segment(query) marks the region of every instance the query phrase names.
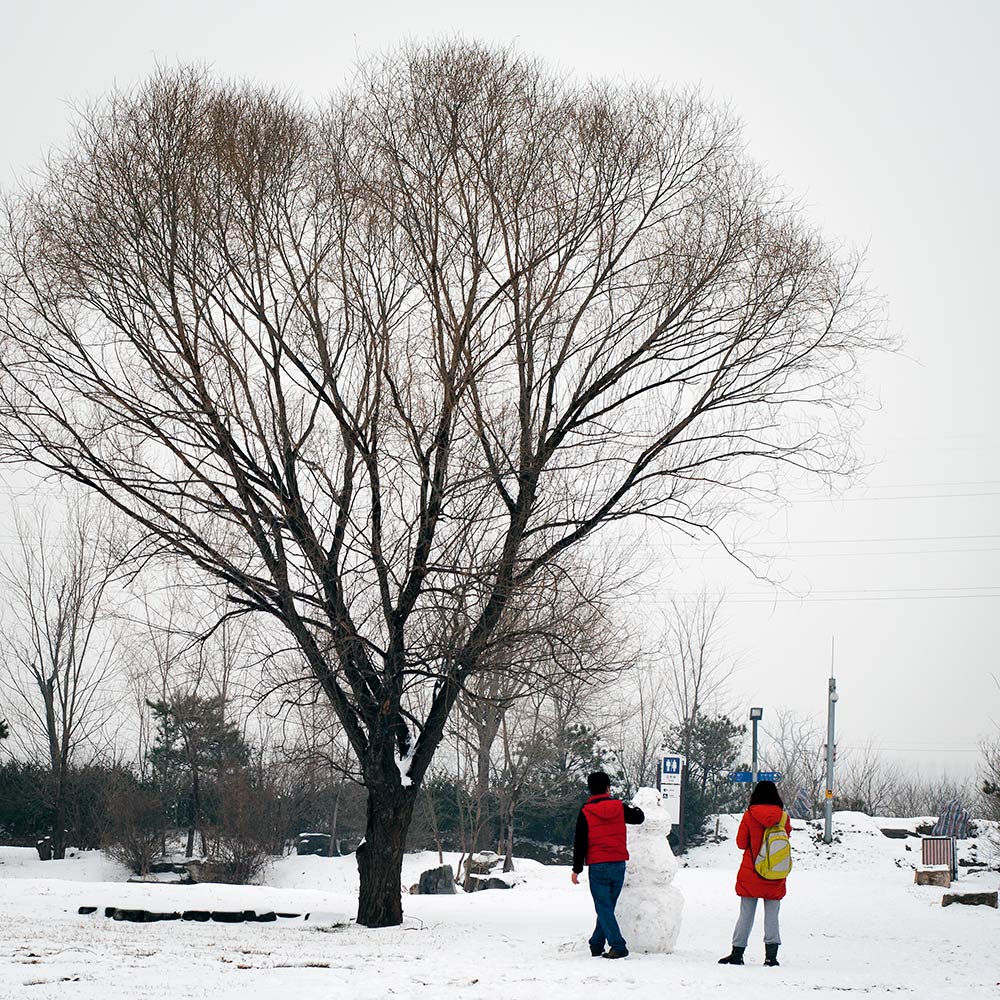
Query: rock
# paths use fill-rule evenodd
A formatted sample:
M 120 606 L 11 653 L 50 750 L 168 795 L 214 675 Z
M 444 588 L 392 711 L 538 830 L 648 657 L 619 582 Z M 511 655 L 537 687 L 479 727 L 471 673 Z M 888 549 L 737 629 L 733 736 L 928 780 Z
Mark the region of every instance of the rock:
M 121 919 L 132 920 L 135 922 L 154 922 L 165 921 L 180 919 L 181 914 L 174 912 L 156 912 L 144 910 L 138 910 L 134 911 L 120 911 L 136 915 L 129 917 L 127 916 Z
M 942 895 L 941 905 L 946 906 L 956 903 L 967 905 L 983 905 L 998 909 L 998 891 L 990 892 L 966 893 L 946 893 Z
M 927 866 L 927 867 L 915 869 L 915 884 L 925 886 L 934 886 L 944 888 L 949 888 L 951 884 L 951 874 L 948 866 Z
M 467 891 L 472 892 L 490 889 L 509 889 L 513 887 L 512 883 L 500 877 L 492 876 L 488 877 L 472 875 L 467 882 Z
M 328 856 L 332 854 L 333 843 L 331 835 L 326 833 L 300 833 L 297 838 L 296 849 L 297 855 L 307 855 Z
M 484 851 L 471 855 L 466 861 L 465 870 L 467 875 L 490 875 L 499 866 L 503 865 L 503 857 L 491 851 Z
M 194 881 L 186 869 L 182 869 L 181 873 L 152 873 L 148 875 L 142 875 L 134 874 L 126 880 L 130 883 L 185 885 L 194 884 Z
M 190 921 L 205 922 L 211 920 L 211 914 L 209 911 L 195 910 L 188 910 L 182 912 L 182 919 L 186 921 Z
M 95 913 L 97 910 L 97 906 L 80 906 L 78 909 L 78 915 L 87 915 Z
M 915 837 L 918 835 L 907 829 L 881 828 L 880 832 L 886 837 L 892 839 L 905 839 L 909 837 Z
M 410 885 L 407 890 L 408 894 L 412 895 L 415 894 L 420 894 L 419 883 Z
M 416 888 L 418 894 L 455 894 L 456 890 L 454 872 L 451 865 L 443 865 L 437 868 L 425 871 L 421 874 Z
M 211 919 L 216 922 L 231 923 L 244 922 L 246 918 L 244 911 L 212 911 L 211 915 Z

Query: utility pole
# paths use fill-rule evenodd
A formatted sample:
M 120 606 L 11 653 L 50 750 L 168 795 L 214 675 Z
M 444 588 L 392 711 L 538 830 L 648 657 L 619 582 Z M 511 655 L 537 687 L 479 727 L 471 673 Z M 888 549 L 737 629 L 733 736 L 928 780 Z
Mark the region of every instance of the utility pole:
M 836 681 L 833 674 L 834 664 L 834 641 L 832 637 L 831 642 L 831 674 L 828 685 L 828 714 L 826 786 L 824 806 L 825 820 L 823 841 L 829 845 L 832 841 L 832 821 L 834 776 L 835 734 L 835 708 L 838 697 L 836 689 Z

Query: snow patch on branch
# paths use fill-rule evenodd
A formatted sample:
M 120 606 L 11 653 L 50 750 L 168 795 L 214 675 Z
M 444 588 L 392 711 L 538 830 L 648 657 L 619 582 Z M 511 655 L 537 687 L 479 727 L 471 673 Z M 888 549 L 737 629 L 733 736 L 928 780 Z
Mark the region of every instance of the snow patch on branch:
M 408 787 L 412 785 L 412 780 L 409 775 L 409 771 L 413 760 L 413 754 L 412 750 L 404 757 L 396 756 L 396 761 L 401 777 L 401 783 L 403 787 Z

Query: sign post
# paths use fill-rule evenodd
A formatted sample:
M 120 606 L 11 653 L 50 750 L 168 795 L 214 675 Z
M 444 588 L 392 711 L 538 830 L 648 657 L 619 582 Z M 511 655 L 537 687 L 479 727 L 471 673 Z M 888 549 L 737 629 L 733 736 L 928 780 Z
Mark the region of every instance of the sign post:
M 755 783 L 753 771 L 738 771 L 727 774 L 727 780 L 734 783 Z M 759 771 L 757 774 L 757 780 L 765 780 L 777 783 L 782 780 L 782 773 L 774 771 Z
M 680 825 L 682 816 L 681 799 L 684 766 L 686 762 L 684 757 L 661 747 L 660 768 L 660 791 L 662 799 L 667 808 L 670 821 L 673 825 Z

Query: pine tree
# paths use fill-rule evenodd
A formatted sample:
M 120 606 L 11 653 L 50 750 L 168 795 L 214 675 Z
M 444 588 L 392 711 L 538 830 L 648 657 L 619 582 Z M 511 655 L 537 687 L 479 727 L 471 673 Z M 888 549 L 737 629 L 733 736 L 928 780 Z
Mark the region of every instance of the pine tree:
M 699 713 L 690 722 L 675 727 L 668 732 L 668 741 L 675 746 L 680 746 L 687 760 L 683 781 L 684 806 L 683 825 L 678 847 L 682 851 L 701 842 L 704 838 L 704 822 L 710 814 L 730 805 L 734 788 L 724 778 L 737 761 L 746 728 L 725 715 L 710 716 Z
M 183 797 L 185 808 L 184 820 L 188 830 L 185 856 L 192 857 L 195 831 L 201 832 L 204 851 L 204 831 L 205 781 L 245 764 L 249 755 L 249 750 L 236 725 L 225 718 L 225 706 L 222 698 L 205 698 L 194 693 L 174 694 L 170 699 L 148 702 L 157 727 L 157 737 L 147 756 L 161 788 Z

